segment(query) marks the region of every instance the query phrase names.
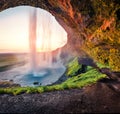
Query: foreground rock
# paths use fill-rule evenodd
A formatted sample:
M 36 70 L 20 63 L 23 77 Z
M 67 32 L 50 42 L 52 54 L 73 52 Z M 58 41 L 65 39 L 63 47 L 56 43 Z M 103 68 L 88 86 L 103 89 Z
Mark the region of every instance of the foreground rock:
M 87 112 L 102 113 L 119 113 L 120 111 L 120 95 L 119 91 L 115 91 L 109 87 L 106 83 L 98 82 L 98 83 L 91 86 L 86 87 L 82 89 L 74 89 L 70 90 L 58 91 L 46 93 L 38 94 L 23 94 L 15 96 L 9 95 L 3 94 L 5 95 L 0 95 L 0 113 L 39 113 L 46 114 L 50 113 L 54 114 L 59 113 L 57 114 L 66 113 L 83 113 Z

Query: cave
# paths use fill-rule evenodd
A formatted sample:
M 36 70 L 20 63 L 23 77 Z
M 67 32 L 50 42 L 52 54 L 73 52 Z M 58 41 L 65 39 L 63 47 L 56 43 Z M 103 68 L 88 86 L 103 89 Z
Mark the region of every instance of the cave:
M 67 33 L 67 44 L 62 47 L 62 51 L 60 57 L 64 62 L 67 69 L 65 73 L 66 77 L 62 76 L 55 84 L 51 85 L 44 86 L 40 83 L 38 88 L 30 87 L 19 87 L 19 85 L 9 85 L 8 83 L 0 84 L 0 108 L 0 112 L 5 113 L 44 113 L 42 114 L 53 113 L 87 113 L 120 113 L 120 100 L 119 96 L 120 92 L 120 64 L 118 64 L 120 61 L 120 36 L 119 5 L 119 0 L 103 0 L 105 1 L 97 0 L 58 0 L 60 1 L 52 0 L 16 0 L 0 0 L 0 10 L 2 11 L 9 8 L 13 8 L 17 6 L 21 6 L 25 5 L 43 9 L 51 13 Z M 38 85 L 38 81 L 34 81 L 35 86 Z M 3 66 L 0 70 L 4 70 L 5 68 Z M 53 61 L 57 61 L 54 58 Z M 10 80 L 11 84 L 13 80 Z M 55 50 L 53 53 L 56 54 Z M 10 66 L 7 66 L 6 69 L 8 68 Z

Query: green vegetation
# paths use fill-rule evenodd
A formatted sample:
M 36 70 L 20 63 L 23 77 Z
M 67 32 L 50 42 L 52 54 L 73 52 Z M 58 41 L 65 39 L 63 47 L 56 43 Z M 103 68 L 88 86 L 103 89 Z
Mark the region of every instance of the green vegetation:
M 107 76 L 104 74 L 99 73 L 96 69 L 95 69 L 91 67 L 88 67 L 88 71 L 86 73 L 80 74 L 71 78 L 70 78 L 66 81 L 62 84 L 64 84 L 68 85 L 69 88 L 80 87 L 80 88 L 90 84 L 94 83 L 98 80 L 102 78 L 105 78 Z
M 77 57 L 71 61 L 67 66 L 67 70 L 66 75 L 69 76 L 74 76 L 78 74 L 79 69 L 81 69 L 81 66 L 78 62 L 78 57 Z
M 119 48 L 115 48 L 110 46 L 105 46 L 107 45 L 104 46 L 100 45 L 102 46 L 91 47 L 87 49 L 87 51 L 92 58 L 94 58 L 95 62 L 96 60 L 97 62 L 103 64 L 101 65 L 106 66 L 110 68 L 112 69 L 110 70 L 116 71 L 120 71 L 120 64 L 118 64 L 120 60 L 120 49 Z
M 117 1 L 109 0 L 109 3 L 108 0 L 96 0 L 92 2 L 92 6 L 94 10 L 94 17 L 91 19 L 93 23 L 92 22 L 89 26 L 85 28 L 86 33 L 88 34 L 86 40 L 85 39 L 85 44 L 83 47 L 83 48 L 93 59 L 102 64 L 107 65 L 114 71 L 120 71 L 120 64 L 118 64 L 120 59 L 120 47 L 119 49 L 120 43 L 120 22 L 118 18 L 119 18 L 118 14 L 116 13 L 119 9 L 120 11 L 120 5 L 116 3 L 118 2 Z
M 120 50 L 116 49 L 112 48 L 114 49 L 110 49 L 109 62 L 109 64 L 112 70 L 113 69 L 116 71 L 120 71 L 120 63 L 119 65 L 120 59 Z
M 103 68 L 109 68 L 111 67 L 107 64 L 96 63 L 97 65 L 100 69 Z
M 61 90 L 75 88 L 81 88 L 85 86 L 89 85 L 98 81 L 99 79 L 104 78 L 107 76 L 104 74 L 102 74 L 94 68 L 90 66 L 87 67 L 87 72 L 85 73 L 80 74 L 76 75 L 73 76 L 74 73 L 75 75 L 76 73 L 70 71 L 72 70 L 72 68 L 77 71 L 76 69 L 79 69 L 81 65 L 78 64 L 78 59 L 76 58 L 68 64 L 70 72 L 68 71 L 70 76 L 71 76 L 73 77 L 68 78 L 66 81 L 60 84 L 48 86 L 31 87 L 21 87 L 5 88 L 0 88 L 0 93 L 3 94 L 5 93 L 10 94 L 17 95 L 23 93 L 40 93 L 52 91 Z M 71 72 L 71 74 L 69 73 Z M 78 65 L 75 65 L 76 64 Z M 75 67 L 72 67 L 73 66 Z

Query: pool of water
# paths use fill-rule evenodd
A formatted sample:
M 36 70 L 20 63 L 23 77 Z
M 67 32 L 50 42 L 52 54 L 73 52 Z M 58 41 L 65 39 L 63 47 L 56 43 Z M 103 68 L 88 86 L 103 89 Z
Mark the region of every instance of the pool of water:
M 37 71 L 37 75 L 33 75 L 33 74 L 30 69 L 31 69 L 29 61 L 29 59 L 27 56 L 25 59 L 25 55 L 23 55 L 21 56 L 23 57 L 19 56 L 16 58 L 21 59 L 22 57 L 22 61 L 24 58 L 24 63 L 23 61 L 21 65 L 20 62 L 16 62 L 16 64 L 11 64 L 8 66 L 10 67 L 1 71 L 0 72 L 0 81 L 8 81 L 12 80 L 13 82 L 21 85 L 22 86 L 33 86 L 44 85 L 48 85 L 53 83 L 57 81 L 64 73 L 66 69 L 62 64 L 58 63 L 58 65 L 53 65 L 53 67 L 49 67 L 39 68 L 38 73 Z

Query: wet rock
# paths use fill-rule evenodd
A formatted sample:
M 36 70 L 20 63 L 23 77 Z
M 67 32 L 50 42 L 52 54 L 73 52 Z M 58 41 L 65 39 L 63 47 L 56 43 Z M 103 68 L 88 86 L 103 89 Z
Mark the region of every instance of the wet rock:
M 39 85 L 39 82 L 33 82 L 34 85 Z

